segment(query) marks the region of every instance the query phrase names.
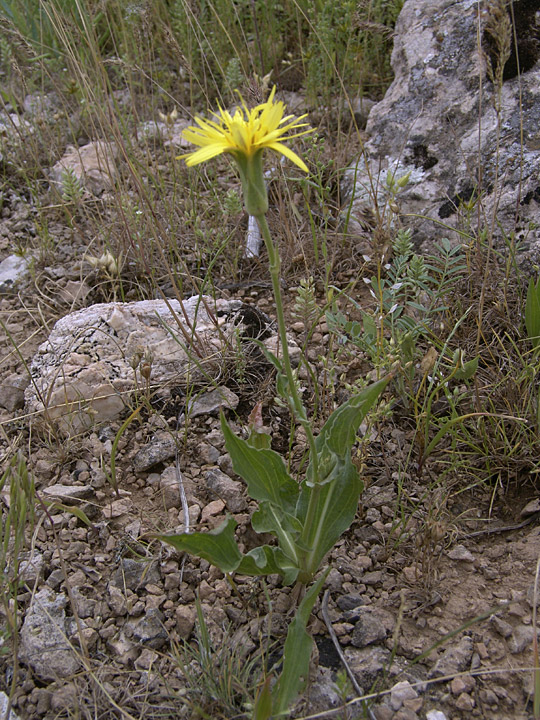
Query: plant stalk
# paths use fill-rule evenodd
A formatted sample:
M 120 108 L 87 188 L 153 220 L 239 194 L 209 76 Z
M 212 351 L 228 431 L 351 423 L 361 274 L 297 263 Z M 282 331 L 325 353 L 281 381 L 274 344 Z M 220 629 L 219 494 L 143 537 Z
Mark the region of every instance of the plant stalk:
M 293 411 L 305 432 L 310 452 L 310 457 L 313 469 L 314 484 L 311 492 L 301 540 L 308 548 L 303 554 L 306 562 L 300 576 L 301 582 L 307 582 L 311 579 L 313 572 L 307 565 L 307 559 L 312 543 L 312 537 L 313 527 L 321 490 L 319 473 L 318 456 L 315 440 L 307 414 L 299 395 L 292 369 L 286 333 L 286 327 L 280 283 L 280 259 L 278 250 L 272 239 L 265 214 L 258 214 L 256 218 L 262 234 L 269 258 L 269 266 L 276 309 L 279 336 L 282 353 L 282 366 L 285 371 L 288 383 L 288 392 Z

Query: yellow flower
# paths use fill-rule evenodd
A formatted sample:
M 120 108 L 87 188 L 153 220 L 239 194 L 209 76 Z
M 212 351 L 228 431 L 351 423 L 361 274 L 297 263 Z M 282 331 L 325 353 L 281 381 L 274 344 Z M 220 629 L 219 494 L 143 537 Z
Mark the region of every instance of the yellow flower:
M 219 113 L 213 113 L 217 120 L 205 120 L 196 116 L 195 121 L 199 127 L 192 126 L 183 131 L 183 137 L 201 149 L 179 157 L 185 159 L 188 166 L 196 165 L 223 153 L 231 153 L 236 159 L 245 158 L 249 159 L 264 148 L 268 148 L 284 155 L 291 160 L 304 171 L 308 172 L 307 166 L 293 151 L 281 142 L 309 133 L 312 129 L 286 135 L 289 131 L 308 126 L 300 122 L 306 115 L 294 119 L 293 115 L 284 116 L 285 106 L 282 101 L 274 102 L 276 87 L 274 87 L 267 101 L 248 111 L 243 101 L 243 107 L 236 110 L 234 115 L 220 108 Z
M 249 215 L 258 217 L 268 212 L 268 199 L 262 164 L 263 149 L 268 148 L 284 155 L 306 172 L 308 168 L 300 158 L 282 142 L 311 132 L 311 128 L 290 134 L 290 132 L 306 127 L 307 123 L 300 122 L 306 115 L 295 119 L 292 115 L 284 116 L 285 104 L 279 101 L 274 103 L 275 86 L 267 101 L 249 110 L 242 100 L 242 108 L 237 109 L 234 115 L 220 108 L 219 113 L 214 113 L 216 120 L 204 120 L 198 117 L 194 118 L 198 126 L 192 126 L 183 131 L 182 136 L 190 142 L 199 146 L 199 150 L 180 156 L 185 159 L 188 166 L 199 164 L 223 153 L 230 153 L 237 164 L 242 182 L 245 207 Z

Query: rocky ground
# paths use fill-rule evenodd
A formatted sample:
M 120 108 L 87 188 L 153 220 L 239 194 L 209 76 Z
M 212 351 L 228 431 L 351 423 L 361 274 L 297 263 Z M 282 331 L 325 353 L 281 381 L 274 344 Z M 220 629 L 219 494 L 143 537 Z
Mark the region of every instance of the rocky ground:
M 11 258 L 11 268 L 1 282 L 0 441 L 4 469 L 20 451 L 34 478 L 38 504 L 15 585 L 12 564 L 4 568 L 0 626 L 17 623 L 18 633 L 3 637 L 0 688 L 8 695 L 16 672 L 13 709 L 19 718 L 124 717 L 232 718 L 249 716 L 244 703 L 264 656 L 271 665 L 279 656 L 293 604 L 290 590 L 272 576 L 266 582 L 237 576 L 232 584 L 207 562 L 178 555 L 154 535 L 185 528 L 179 476 L 183 479 L 191 527 L 211 531 L 230 513 L 238 523 L 238 541 L 248 549 L 259 542 L 248 523 L 253 507 L 226 453 L 217 415 L 222 400 L 212 404 L 200 381 L 192 405 L 184 389 L 160 394 L 153 375 L 136 390 L 148 402 L 124 429 L 128 409 L 69 428 L 47 420 L 32 401 L 31 361 L 59 318 L 96 303 L 121 299 L 119 284 L 95 229 L 119 224 L 110 174 L 91 173 L 76 216 L 54 206 L 48 183 L 62 181 L 62 170 L 48 174 L 39 198 L 23 191 L 8 156 L 3 167 L 14 189 L 4 191 L 0 225 L 0 258 Z M 455 477 L 451 488 L 437 482 L 438 465 L 428 463 L 420 477 L 408 457 L 415 430 L 400 408 L 365 439 L 357 453 L 367 483 L 356 520 L 328 557 L 330 573 L 309 627 L 317 642 L 308 690 L 292 715 L 297 718 L 339 707 L 362 693 L 371 694 L 369 708 L 357 703 L 342 709 L 337 717 L 374 717 L 378 720 L 458 720 L 472 717 L 506 720 L 532 717 L 535 576 L 540 547 L 535 488 L 532 484 L 484 484 L 467 489 Z M 261 401 L 276 450 L 287 451 L 290 418 L 273 400 L 275 394 L 271 369 L 249 355 L 230 360 L 217 385 L 234 393 L 225 404 L 231 424 L 240 433 L 254 404 Z M 215 295 L 241 301 L 273 317 L 264 258 L 240 261 L 232 283 L 226 267 L 216 269 Z M 323 273 L 301 237 L 283 238 L 284 287 L 291 338 L 302 347 L 308 327 L 294 312 L 299 278 Z M 350 356 L 329 369 L 326 362 L 335 339 L 322 319 L 312 332 L 306 352 L 316 379 L 329 373 L 352 380 L 367 371 L 365 358 Z M 340 288 L 359 275 L 362 246 L 340 242 L 333 258 L 332 283 Z M 180 147 L 179 127 L 162 123 L 158 162 L 163 173 Z M 132 301 L 152 294 L 125 259 L 126 299 Z M 331 627 L 359 689 L 353 691 L 331 639 Z M 195 598 L 198 597 L 213 649 L 205 651 Z M 231 233 L 241 249 L 246 225 L 240 212 Z M 6 484 L 1 495 L 4 534 L 12 495 Z M 305 447 L 298 432 L 291 447 L 293 466 L 301 459 Z M 24 262 L 12 253 L 17 249 L 31 248 Z M 275 205 L 271 220 L 277 232 L 282 229 Z M 308 400 L 313 390 L 308 373 L 303 375 Z M 161 287 L 173 298 L 169 277 Z M 123 183 L 128 172 L 118 160 Z M 323 399 L 331 406 L 339 393 Z M 90 208 L 101 207 L 92 221 Z M 13 264 L 21 275 L 13 280 Z
M 28 377 L 26 366 L 57 320 L 78 303 L 53 302 L 48 283 L 60 290 L 80 281 L 78 258 L 83 248 L 59 225 L 62 255 L 4 292 L 0 301 L 4 338 L 2 354 L 2 450 L 5 466 L 16 448 L 26 454 L 40 503 L 21 571 L 17 594 L 18 662 L 15 666 L 12 641 L 6 638 L 1 662 L 3 691 L 8 692 L 13 672 L 19 673 L 12 707 L 20 718 L 113 716 L 138 717 L 197 717 L 198 705 L 211 717 L 230 717 L 240 692 L 228 687 L 229 708 L 196 672 L 197 663 L 181 650 L 184 640 L 196 647 L 197 617 L 195 599 L 197 593 L 214 649 L 212 675 L 240 683 L 242 667 L 263 647 L 282 642 L 291 605 L 291 590 L 270 577 L 265 590 L 259 580 L 237 577 L 234 587 L 205 561 L 180 556 L 154 538 L 154 533 L 183 528 L 183 513 L 177 479 L 177 462 L 183 478 L 192 527 L 211 530 L 230 512 L 239 523 L 238 540 L 249 548 L 256 541 L 248 522 L 253 507 L 231 467 L 214 409 L 207 405 L 184 426 L 177 426 L 182 401 L 174 398 L 127 428 L 119 440 L 116 458 L 118 492 L 110 483 L 111 448 L 122 420 L 96 424 L 70 438 L 37 426 L 25 413 L 22 392 Z M 329 619 L 355 679 L 365 693 L 383 691 L 371 704 L 372 717 L 383 719 L 531 718 L 533 647 L 533 588 L 540 538 L 535 522 L 508 531 L 533 493 L 497 497 L 487 529 L 491 489 L 456 495 L 451 502 L 430 492 L 429 472 L 421 479 L 401 470 L 412 438 L 410 429 L 392 420 L 372 439 L 366 458 L 366 487 L 356 521 L 327 559 L 331 569 L 326 585 Z M 333 646 L 319 600 L 310 626 L 317 642 L 309 690 L 295 717 L 336 707 L 355 696 L 347 684 L 334 684 L 342 665 Z M 5 255 L 16 233 L 29 230 L 29 213 L 23 202 L 4 205 L 1 233 Z M 254 399 L 268 401 L 273 396 L 271 372 L 239 391 L 239 417 L 229 416 L 239 430 Z M 308 355 L 319 371 L 330 339 L 324 321 L 312 336 Z M 273 305 L 266 289 L 237 290 L 233 295 L 271 314 Z M 270 403 L 268 421 L 278 438 L 288 418 Z M 291 333 L 301 344 L 304 326 L 291 320 Z M 362 717 L 362 706 L 350 706 L 340 717 Z M 10 499 L 5 487 L 2 498 L 4 516 Z M 88 525 L 69 508 L 83 509 Z M 292 451 L 301 455 L 301 439 Z

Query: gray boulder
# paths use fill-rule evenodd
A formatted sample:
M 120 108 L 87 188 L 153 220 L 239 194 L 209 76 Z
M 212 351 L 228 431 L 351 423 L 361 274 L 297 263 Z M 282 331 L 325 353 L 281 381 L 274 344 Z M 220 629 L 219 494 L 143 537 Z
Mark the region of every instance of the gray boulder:
M 496 64 L 489 27 L 494 21 L 493 11 L 488 9 L 479 15 L 478 3 L 473 0 L 407 0 L 397 21 L 392 61 L 395 77 L 383 100 L 373 107 L 367 120 L 365 154 L 347 170 L 344 191 L 350 203 L 350 231 L 363 237 L 362 250 L 369 253 L 375 196 L 380 209 L 387 208 L 384 216 L 385 230 L 393 235 L 392 213 L 388 213 L 387 177 L 399 178 L 409 174 L 408 185 L 397 195 L 402 224 L 414 228 L 414 238 L 418 244 L 431 243 L 434 237 L 461 237 L 451 230 L 463 226 L 464 204 L 471 203 L 473 224 L 476 220 L 479 198 L 481 225 L 493 231 L 496 240 L 515 231 L 522 257 L 536 263 L 540 253 L 540 132 L 540 65 L 537 61 L 539 44 L 535 37 L 537 27 L 533 4 L 518 0 L 513 5 L 518 30 L 521 77 L 517 78 L 515 57 L 511 56 L 505 65 L 500 96 L 491 70 Z M 481 48 L 478 43 L 478 22 L 480 26 Z
M 37 422 L 55 424 L 63 433 L 81 432 L 98 422 L 115 420 L 130 406 L 132 393 L 145 391 L 147 381 L 152 391 L 165 399 L 170 395 L 171 388 L 186 387 L 187 382 L 207 386 L 227 368 L 232 371 L 239 352 L 255 347 L 251 342 L 252 338 L 260 339 L 275 354 L 277 345 L 277 334 L 269 319 L 262 313 L 238 300 L 217 300 L 204 296 L 195 296 L 180 303 L 176 300 L 154 300 L 126 303 L 97 304 L 66 316 L 56 323 L 47 341 L 41 345 L 31 364 L 32 381 L 25 393 L 27 411 L 38 418 Z M 295 345 L 291 350 L 297 360 L 300 349 Z M 261 362 L 261 353 L 256 348 L 255 360 Z

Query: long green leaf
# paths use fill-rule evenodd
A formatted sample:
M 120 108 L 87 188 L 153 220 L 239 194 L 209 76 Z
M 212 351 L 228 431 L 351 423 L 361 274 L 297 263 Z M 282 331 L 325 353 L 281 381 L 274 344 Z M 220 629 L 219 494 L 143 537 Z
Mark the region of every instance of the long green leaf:
M 311 653 L 313 640 L 306 630 L 311 612 L 328 574 L 328 570 L 312 585 L 299 606 L 295 617 L 289 627 L 284 649 L 283 664 L 283 669 L 275 689 L 276 694 L 273 710 L 273 716 L 286 712 L 299 694 L 304 688 L 308 678 Z
M 320 484 L 330 483 L 346 470 L 347 459 L 354 443 L 359 426 L 390 380 L 390 375 L 367 387 L 338 408 L 329 417 L 315 441 L 318 455 L 319 467 L 319 475 L 318 479 Z M 315 483 L 312 459 L 307 467 L 306 481 L 309 487 Z
M 279 545 L 295 566 L 298 566 L 298 548 L 297 541 L 302 531 L 303 527 L 296 517 L 282 512 L 280 508 L 266 501 L 261 501 L 259 510 L 254 513 L 251 520 L 252 528 L 258 533 L 273 533 L 278 539 Z
M 540 280 L 535 284 L 531 277 L 529 282 L 525 308 L 525 323 L 528 336 L 532 344 L 534 350 L 540 345 Z
M 299 569 L 295 562 L 286 556 L 279 547 L 265 545 L 253 549 L 243 556 L 241 561 L 236 570 L 237 573 L 253 576 L 257 576 L 273 574 L 277 574 L 281 575 L 285 585 L 289 585 L 293 583 L 298 575 Z
M 216 566 L 225 573 L 230 573 L 235 571 L 242 561 L 242 555 L 236 543 L 234 532 L 237 524 L 234 518 L 230 517 L 216 529 L 208 532 L 200 533 L 185 533 L 174 535 L 162 535 L 158 536 L 160 540 L 173 546 L 177 551 L 188 552 L 204 559 Z
M 363 482 L 349 456 L 338 477 L 331 483 L 324 484 L 321 488 L 315 516 L 313 520 L 314 528 L 312 546 L 306 559 L 306 569 L 310 571 L 316 571 L 327 552 L 332 548 L 340 537 L 350 526 L 353 521 L 357 511 L 359 498 L 363 488 Z M 309 502 L 313 489 L 304 482 L 298 502 L 297 517 L 304 524 Z
M 337 455 L 342 455 L 349 451 L 354 443 L 359 426 L 390 380 L 390 375 L 374 383 L 352 397 L 333 412 L 326 422 L 316 440 L 320 445 L 327 444 Z
M 251 447 L 249 443 L 238 437 L 232 432 L 222 413 L 221 420 L 222 430 L 224 434 L 226 447 L 230 455 L 235 472 L 243 478 L 247 484 L 249 496 L 258 501 L 267 501 L 277 506 L 287 513 L 293 513 L 299 491 L 299 486 L 288 474 L 282 458 L 278 453 L 267 449 L 258 449 Z

